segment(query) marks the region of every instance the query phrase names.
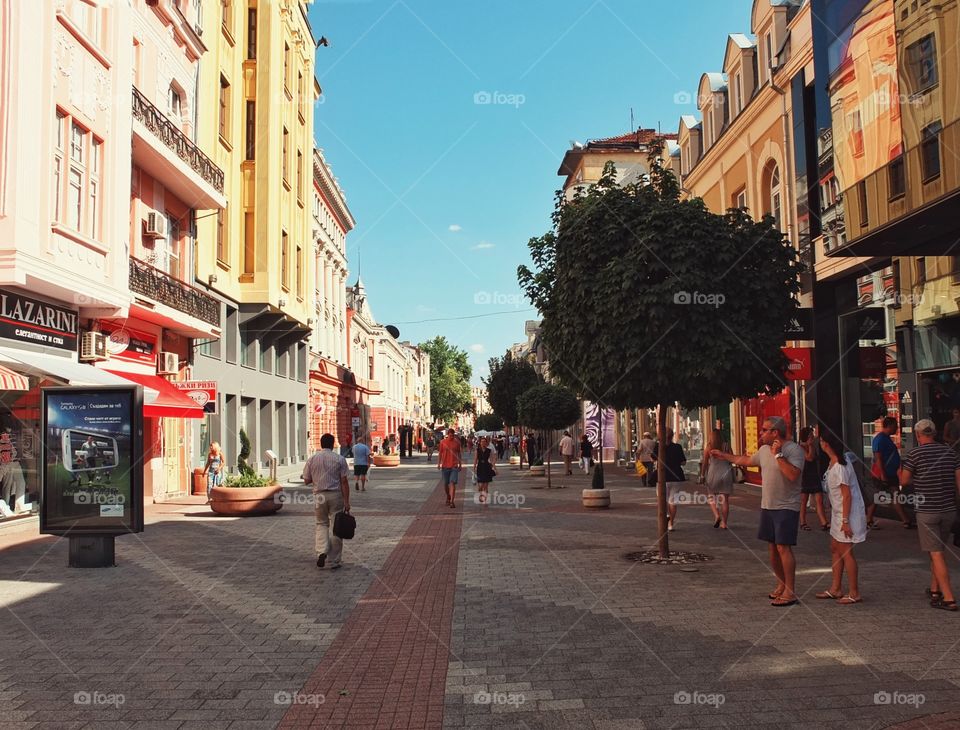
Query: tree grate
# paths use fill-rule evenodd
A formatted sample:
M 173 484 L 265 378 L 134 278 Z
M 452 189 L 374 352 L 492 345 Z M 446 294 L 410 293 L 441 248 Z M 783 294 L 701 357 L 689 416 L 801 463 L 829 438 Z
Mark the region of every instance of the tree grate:
M 649 550 L 627 553 L 623 555 L 624 559 L 630 561 L 650 564 L 669 565 L 683 565 L 711 561 L 715 558 L 707 554 L 682 551 L 669 551 L 666 559 L 661 558 L 658 549 Z

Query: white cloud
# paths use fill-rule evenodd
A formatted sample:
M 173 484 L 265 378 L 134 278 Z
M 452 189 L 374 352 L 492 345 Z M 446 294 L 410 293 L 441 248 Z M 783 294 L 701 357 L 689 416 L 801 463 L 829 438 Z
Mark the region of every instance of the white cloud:
M 473 344 L 468 347 L 472 352 L 480 354 L 484 352 L 485 348 L 483 344 Z
M 456 224 L 452 224 L 447 228 L 451 232 L 459 232 L 463 229 L 460 225 Z
M 472 250 L 486 250 L 494 248 L 495 244 L 486 241 L 482 241 L 476 245 L 472 247 Z

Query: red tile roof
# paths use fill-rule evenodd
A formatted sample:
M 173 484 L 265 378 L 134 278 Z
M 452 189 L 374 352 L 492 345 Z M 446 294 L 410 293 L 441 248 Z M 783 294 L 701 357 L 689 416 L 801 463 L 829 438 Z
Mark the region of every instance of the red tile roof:
M 590 140 L 587 144 L 613 144 L 622 143 L 642 145 L 648 144 L 658 137 L 662 137 L 665 139 L 677 139 L 677 134 L 665 133 L 661 134 L 653 129 L 644 129 L 640 128 L 634 132 L 629 132 L 622 135 L 612 137 Z

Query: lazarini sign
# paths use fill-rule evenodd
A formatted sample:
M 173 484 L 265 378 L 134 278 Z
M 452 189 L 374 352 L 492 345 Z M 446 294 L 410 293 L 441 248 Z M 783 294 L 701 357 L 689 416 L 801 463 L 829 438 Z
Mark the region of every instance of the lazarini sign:
M 78 317 L 78 313 L 63 307 L 50 304 L 19 294 L 5 290 L 0 290 L 0 337 L 70 350 L 76 350 Z

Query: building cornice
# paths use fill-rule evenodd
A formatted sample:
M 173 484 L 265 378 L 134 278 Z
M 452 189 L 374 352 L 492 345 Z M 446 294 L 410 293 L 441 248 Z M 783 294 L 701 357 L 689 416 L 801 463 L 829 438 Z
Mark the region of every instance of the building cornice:
M 347 204 L 344 192 L 334 176 L 320 149 L 315 147 L 313 157 L 313 176 L 315 187 L 328 207 L 334 214 L 336 220 L 341 229 L 345 234 L 355 228 L 356 222 Z

